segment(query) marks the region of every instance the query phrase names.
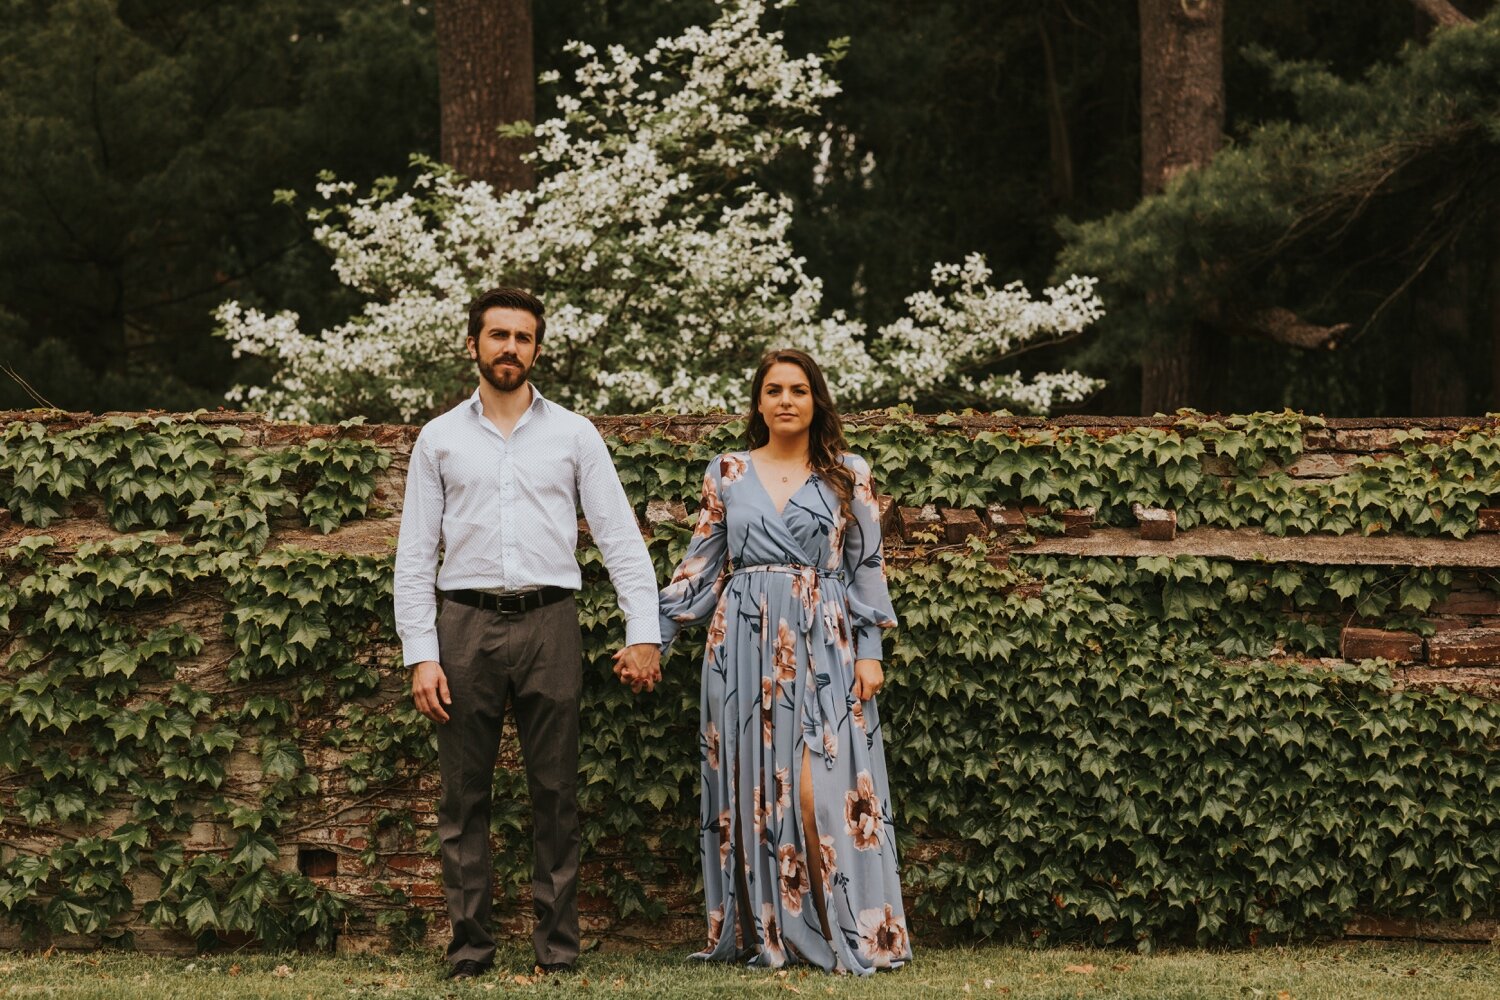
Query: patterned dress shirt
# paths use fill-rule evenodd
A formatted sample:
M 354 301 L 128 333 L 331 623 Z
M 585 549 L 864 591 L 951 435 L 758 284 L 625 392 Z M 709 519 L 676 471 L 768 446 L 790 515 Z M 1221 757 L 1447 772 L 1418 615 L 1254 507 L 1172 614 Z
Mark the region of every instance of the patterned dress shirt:
M 590 420 L 544 398 L 533 386 L 531 403 L 507 438 L 483 415 L 479 393 L 424 426 L 412 450 L 395 564 L 395 619 L 406 665 L 439 658 L 435 590 L 518 591 L 550 586 L 579 590 L 582 578 L 576 555 L 579 505 L 599 548 L 626 620 L 626 643 L 659 643 L 658 596 L 654 568 L 603 439 Z M 439 544 L 445 553 L 438 567 Z

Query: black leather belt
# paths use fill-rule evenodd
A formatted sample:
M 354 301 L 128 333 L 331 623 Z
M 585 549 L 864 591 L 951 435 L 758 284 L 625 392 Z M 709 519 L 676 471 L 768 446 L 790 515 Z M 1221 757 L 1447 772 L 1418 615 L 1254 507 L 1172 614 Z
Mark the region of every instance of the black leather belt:
M 572 596 L 574 592 L 565 587 L 547 586 L 536 590 L 518 594 L 499 595 L 473 590 L 439 591 L 440 597 L 469 606 L 508 615 L 518 614 L 548 605 Z

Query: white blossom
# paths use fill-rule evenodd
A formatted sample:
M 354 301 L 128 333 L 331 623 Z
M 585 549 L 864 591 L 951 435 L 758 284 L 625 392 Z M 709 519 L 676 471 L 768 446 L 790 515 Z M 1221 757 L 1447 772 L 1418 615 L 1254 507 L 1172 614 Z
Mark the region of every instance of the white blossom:
M 536 188 L 502 193 L 439 168 L 424 169 L 399 192 L 385 183 L 366 194 L 333 179 L 318 185 L 315 238 L 331 252 L 339 280 L 367 297 L 361 312 L 338 325 L 309 335 L 292 312 L 268 314 L 230 301 L 217 311 L 219 330 L 237 355 L 261 356 L 273 365 L 270 385 L 237 387 L 228 398 L 283 418 L 329 420 L 354 415 L 413 422 L 454 401 L 475 379 L 463 346 L 466 303 L 478 292 L 502 283 L 530 287 L 547 303 L 547 328 L 535 377 L 549 397 L 586 411 L 742 409 L 755 362 L 770 347 L 797 346 L 817 357 L 844 409 L 921 398 L 939 389 L 966 393 L 976 404 L 1042 412 L 1059 403 L 1080 401 L 1101 384 L 1079 373 L 988 375 L 1024 344 L 1078 333 L 1103 314 L 1092 278 L 1073 278 L 1034 301 L 1018 283 L 995 289 L 983 257 L 933 268 L 931 289 L 908 298 L 909 316 L 876 331 L 823 305 L 822 284 L 791 247 L 792 202 L 757 185 L 755 177 L 784 147 L 808 145 L 822 104 L 839 90 L 818 56 L 793 57 L 763 24 L 764 0 L 722 0 L 716 21 L 658 41 L 644 55 L 572 42 L 578 96 L 559 95 L 557 116 L 535 125 Z

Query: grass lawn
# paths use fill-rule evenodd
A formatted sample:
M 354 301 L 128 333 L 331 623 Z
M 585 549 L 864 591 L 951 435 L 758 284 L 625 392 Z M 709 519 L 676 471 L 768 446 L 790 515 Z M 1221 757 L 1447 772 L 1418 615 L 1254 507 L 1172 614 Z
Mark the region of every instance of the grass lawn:
M 486 997 L 507 994 L 553 997 L 620 995 L 663 997 L 746 996 L 860 997 L 965 996 L 1072 998 L 1232 998 L 1236 1000 L 1330 1000 L 1355 997 L 1494 1000 L 1500 996 L 1500 948 L 1401 944 L 1338 943 L 1315 947 L 1265 948 L 1238 952 L 1178 951 L 1143 957 L 1130 953 L 1077 950 L 1031 950 L 1002 946 L 918 950 L 917 961 L 905 969 L 864 980 L 793 969 L 778 973 L 685 963 L 685 952 L 586 953 L 575 975 L 540 978 L 526 975 L 529 952 L 503 950 L 494 973 L 459 986 L 443 981 L 440 957 L 431 953 L 340 958 L 298 954 L 216 955 L 194 959 L 155 958 L 123 953 L 33 955 L 0 952 L 0 997 L 74 997 L 112 1000 L 246 998 Z

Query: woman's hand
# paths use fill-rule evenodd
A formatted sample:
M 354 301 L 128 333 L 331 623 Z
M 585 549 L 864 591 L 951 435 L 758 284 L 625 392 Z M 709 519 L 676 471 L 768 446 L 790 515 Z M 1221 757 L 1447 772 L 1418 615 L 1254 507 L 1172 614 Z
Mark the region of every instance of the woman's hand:
M 880 660 L 868 658 L 855 661 L 852 693 L 856 699 L 862 701 L 867 700 L 875 696 L 883 686 L 883 668 Z

